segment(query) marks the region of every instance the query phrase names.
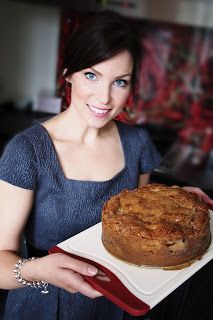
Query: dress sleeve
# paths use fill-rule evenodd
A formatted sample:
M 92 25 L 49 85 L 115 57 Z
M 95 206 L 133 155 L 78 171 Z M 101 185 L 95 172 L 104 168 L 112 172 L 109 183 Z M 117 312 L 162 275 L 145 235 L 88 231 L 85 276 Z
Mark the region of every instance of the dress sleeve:
M 11 184 L 22 188 L 27 189 L 33 190 L 35 187 L 37 179 L 37 171 L 36 158 L 35 151 L 32 144 L 26 136 L 22 134 L 18 134 L 13 138 L 10 141 L 7 145 L 0 160 L 0 179 Z
M 161 161 L 161 156 L 157 149 L 156 148 L 149 135 L 145 130 L 139 130 L 139 133 L 141 145 L 141 149 L 140 166 L 140 174 L 151 173 L 154 169 L 158 167 Z

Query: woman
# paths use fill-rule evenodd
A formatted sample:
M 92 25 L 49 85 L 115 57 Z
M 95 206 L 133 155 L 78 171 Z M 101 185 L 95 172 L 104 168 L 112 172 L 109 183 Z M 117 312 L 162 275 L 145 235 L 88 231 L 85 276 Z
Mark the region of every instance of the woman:
M 62 113 L 41 124 L 37 124 L 14 137 L 6 147 L 0 162 L 0 219 L 0 287 L 9 291 L 5 313 L 5 319 L 32 319 L 35 315 L 38 319 L 83 320 L 126 319 L 127 315 L 84 281 L 82 275 L 95 276 L 99 271 L 93 266 L 62 254 L 47 255 L 47 250 L 62 241 L 101 221 L 101 211 L 103 203 L 111 196 L 126 188 L 133 188 L 148 183 L 150 174 L 160 161 L 160 157 L 146 132 L 142 129 L 137 129 L 113 120 L 123 108 L 128 97 L 134 90 L 138 75 L 140 54 L 137 40 L 124 18 L 114 13 L 102 12 L 91 17 L 79 27 L 70 41 L 65 62 L 64 75 L 72 90 L 70 107 Z M 20 244 L 24 233 L 29 251 L 29 260 L 20 260 Z M 38 280 L 42 291 L 47 294 L 41 294 L 40 289 L 31 288 L 33 280 Z M 19 283 L 12 272 L 16 263 L 15 275 L 19 277 Z M 30 259 L 34 255 L 40 258 Z

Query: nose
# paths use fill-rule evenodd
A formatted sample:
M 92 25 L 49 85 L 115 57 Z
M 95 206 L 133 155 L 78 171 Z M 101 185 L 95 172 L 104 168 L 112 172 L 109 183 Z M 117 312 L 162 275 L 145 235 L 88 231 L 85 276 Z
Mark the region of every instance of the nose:
M 108 84 L 104 84 L 102 83 L 98 89 L 96 93 L 98 99 L 100 103 L 105 105 L 109 104 L 109 103 L 111 100 L 111 86 Z

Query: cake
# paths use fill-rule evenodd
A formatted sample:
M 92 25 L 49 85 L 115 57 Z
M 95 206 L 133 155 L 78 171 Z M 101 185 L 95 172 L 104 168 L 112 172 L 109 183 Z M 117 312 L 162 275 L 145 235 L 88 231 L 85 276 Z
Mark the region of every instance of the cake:
M 176 186 L 169 186 L 154 183 L 146 185 L 133 190 L 124 190 L 118 194 L 112 197 L 104 204 L 102 212 L 102 241 L 106 250 L 114 256 L 122 260 L 135 265 L 141 265 L 171 269 L 179 269 L 188 265 L 202 256 L 209 246 L 211 241 L 210 224 L 210 218 L 207 204 L 201 201 L 198 196 L 193 193 L 185 191 L 183 188 Z

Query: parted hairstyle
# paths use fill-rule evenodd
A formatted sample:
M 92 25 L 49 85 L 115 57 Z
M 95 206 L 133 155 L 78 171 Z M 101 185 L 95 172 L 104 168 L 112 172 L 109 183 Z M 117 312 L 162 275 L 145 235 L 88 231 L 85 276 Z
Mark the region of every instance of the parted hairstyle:
M 132 23 L 125 17 L 115 12 L 109 10 L 91 14 L 81 22 L 79 26 L 69 39 L 65 52 L 63 69 L 65 70 L 64 77 L 68 77 L 74 73 L 90 67 L 106 60 L 125 50 L 129 52 L 133 60 L 133 71 L 131 79 L 131 84 L 132 92 L 135 91 L 137 82 L 139 78 L 140 69 L 141 51 L 140 42 Z

